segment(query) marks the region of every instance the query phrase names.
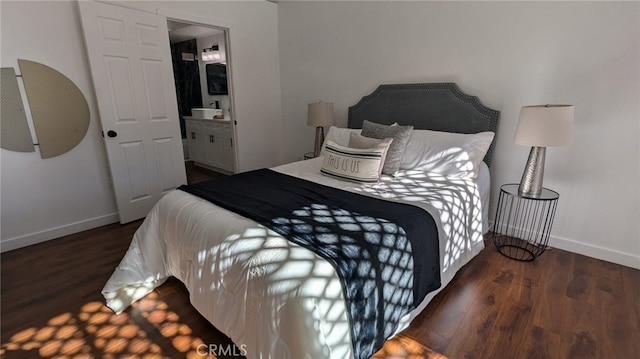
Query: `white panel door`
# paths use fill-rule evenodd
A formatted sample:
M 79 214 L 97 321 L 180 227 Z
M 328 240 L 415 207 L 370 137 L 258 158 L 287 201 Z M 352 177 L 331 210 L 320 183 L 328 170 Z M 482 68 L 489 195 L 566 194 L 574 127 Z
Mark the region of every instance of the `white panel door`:
M 119 215 L 122 224 L 144 217 L 163 194 L 186 182 L 186 177 L 168 35 L 166 18 L 157 15 L 90 1 L 80 1 L 79 6 L 84 34 L 106 146 Z

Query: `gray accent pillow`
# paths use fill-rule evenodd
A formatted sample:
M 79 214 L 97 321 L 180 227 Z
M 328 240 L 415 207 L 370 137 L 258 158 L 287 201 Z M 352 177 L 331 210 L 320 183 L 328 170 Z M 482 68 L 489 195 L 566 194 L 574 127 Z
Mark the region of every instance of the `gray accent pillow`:
M 392 126 L 384 125 L 364 120 L 361 135 L 367 137 L 381 139 L 388 138 L 392 138 L 393 140 L 387 152 L 382 173 L 392 175 L 399 170 L 401 160 L 413 129 L 413 126 Z

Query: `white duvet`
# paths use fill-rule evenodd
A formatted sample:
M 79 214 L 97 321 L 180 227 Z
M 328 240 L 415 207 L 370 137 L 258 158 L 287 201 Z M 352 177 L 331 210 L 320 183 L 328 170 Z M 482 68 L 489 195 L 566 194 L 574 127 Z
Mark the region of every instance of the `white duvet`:
M 337 274 L 330 264 L 310 251 L 290 242 L 274 232 L 254 222 L 180 190 L 166 194 L 151 211 L 135 234 L 129 250 L 103 289 L 107 306 L 119 313 L 164 282 L 167 277 L 174 276 L 183 282 L 190 293 L 190 299 L 195 308 L 217 328 L 229 336 L 235 344 L 247 351 L 247 358 L 353 358 L 350 332 L 341 285 Z M 488 195 L 488 170 L 484 166 L 477 182 L 466 179 L 449 179 L 414 171 L 401 171 L 394 177 L 384 175 L 378 185 L 359 185 L 322 176 L 319 171 L 321 158 L 278 166 L 274 170 L 334 187 L 391 200 L 411 203 L 426 209 L 437 222 L 440 241 L 440 262 L 443 287 L 450 282 L 456 272 L 483 249 L 483 217 L 479 184 L 486 201 Z M 435 295 L 437 291 L 428 295 L 418 308 L 404 318 L 397 331 L 407 326 Z

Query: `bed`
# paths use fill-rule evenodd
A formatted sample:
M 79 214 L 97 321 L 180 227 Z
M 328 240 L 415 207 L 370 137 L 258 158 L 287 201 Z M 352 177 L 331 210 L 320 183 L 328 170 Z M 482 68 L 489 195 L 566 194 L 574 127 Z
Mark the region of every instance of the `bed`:
M 351 358 L 361 356 L 354 346 L 350 321 L 352 315 L 347 309 L 344 287 L 335 265 L 316 253 L 283 237 L 279 232 L 182 190 L 176 190 L 165 195 L 151 211 L 135 234 L 129 249 L 102 291 L 108 306 L 118 314 L 173 275 L 185 284 L 194 307 L 217 328 L 229 336 L 249 358 Z M 489 193 L 489 172 L 499 112 L 483 106 L 476 97 L 464 94 L 454 83 L 382 85 L 349 109 L 348 129 L 330 128 L 326 143 L 345 142 L 346 137 L 362 128 L 366 121 L 387 125 L 414 126 L 400 170 L 391 175 L 382 174 L 376 183 L 347 182 L 320 174 L 325 165 L 325 156 L 275 167 L 269 171 L 378 200 L 411 205 L 430 215 L 436 224 L 440 288 L 430 292 L 398 320 L 389 333 L 401 331 L 420 313 L 437 293 L 452 280 L 456 272 L 483 249 L 483 234 L 487 229 L 487 212 Z M 417 164 L 434 149 L 424 147 L 425 142 L 455 148 L 439 158 L 440 163 Z M 453 163 L 459 168 L 471 169 L 472 175 L 449 175 Z M 469 156 L 480 137 L 483 144 L 474 159 Z M 424 170 L 428 168 L 445 168 L 433 171 Z M 491 137 L 479 136 L 491 132 Z

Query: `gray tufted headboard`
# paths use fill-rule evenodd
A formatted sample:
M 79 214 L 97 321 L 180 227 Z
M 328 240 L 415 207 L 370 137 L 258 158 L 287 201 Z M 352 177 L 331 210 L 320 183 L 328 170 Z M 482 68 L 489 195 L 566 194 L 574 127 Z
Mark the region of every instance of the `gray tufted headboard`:
M 364 97 L 354 106 L 349 107 L 348 116 L 348 128 L 361 128 L 364 120 L 389 125 L 397 121 L 400 125 L 413 125 L 415 129 L 424 129 L 468 134 L 489 131 L 496 132 L 500 112 L 486 107 L 481 104 L 477 97 L 468 95 L 462 92 L 455 83 L 424 83 L 420 84 L 403 84 L 381 85 L 372 93 Z M 490 167 L 495 141 L 495 137 L 484 159 L 485 163 Z

